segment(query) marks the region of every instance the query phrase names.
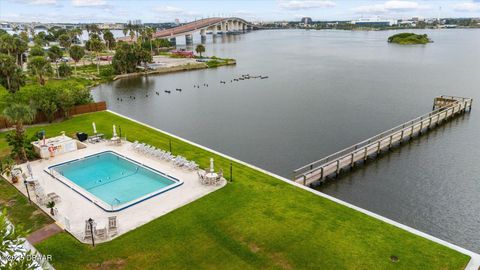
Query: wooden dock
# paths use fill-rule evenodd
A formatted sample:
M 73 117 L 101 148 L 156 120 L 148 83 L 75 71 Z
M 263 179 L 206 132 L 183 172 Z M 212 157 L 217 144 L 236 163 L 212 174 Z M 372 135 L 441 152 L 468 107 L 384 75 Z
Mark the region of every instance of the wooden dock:
M 455 116 L 471 110 L 473 100 L 468 98 L 449 96 L 441 96 L 434 99 L 433 107 L 433 111 L 374 136 L 356 144 L 339 151 L 333 154 L 294 170 L 292 180 L 303 185 L 309 185 L 315 182 L 324 180 L 327 176 L 334 175 L 338 175 L 343 168 L 353 168 L 358 161 L 366 161 L 371 156 L 378 156 L 382 150 L 387 150 L 428 130 L 450 119 Z

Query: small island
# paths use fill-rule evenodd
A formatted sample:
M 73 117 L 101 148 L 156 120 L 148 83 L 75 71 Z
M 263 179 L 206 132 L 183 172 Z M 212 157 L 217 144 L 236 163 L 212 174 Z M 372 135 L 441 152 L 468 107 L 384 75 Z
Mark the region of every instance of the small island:
M 419 35 L 420 34 L 408 33 L 401 33 L 390 36 L 388 39 L 389 44 L 390 43 L 394 43 L 403 45 L 420 44 L 426 44 L 432 42 L 428 37 L 427 34 Z

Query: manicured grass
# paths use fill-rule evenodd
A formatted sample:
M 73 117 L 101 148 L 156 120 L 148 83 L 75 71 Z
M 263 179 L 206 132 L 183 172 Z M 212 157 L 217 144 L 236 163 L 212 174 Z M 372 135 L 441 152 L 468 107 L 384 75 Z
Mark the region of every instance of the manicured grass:
M 53 264 L 57 269 L 240 269 L 435 269 L 462 269 L 469 262 L 469 257 L 440 245 L 298 188 L 245 166 L 234 163 L 234 181 L 223 188 L 151 222 L 112 241 L 93 247 L 80 243 L 67 233 L 58 234 L 35 246 L 44 254 L 52 254 Z M 91 132 L 91 123 L 96 122 L 98 131 L 110 136 L 113 124 L 120 126 L 129 139 L 142 141 L 168 150 L 168 136 L 107 112 L 100 112 L 77 116 L 67 121 L 43 127 L 49 136 L 54 136 L 65 130 L 70 136 L 78 131 Z M 197 161 L 202 167 L 208 167 L 210 157 L 215 158 L 216 169 L 224 168 L 227 178 L 230 161 L 178 140 L 172 138 L 173 152 Z M 390 260 L 391 255 L 397 256 L 400 260 L 395 263 Z M 41 128 L 36 127 L 28 130 L 30 134 Z
M 35 206 L 34 204 L 30 205 L 27 198 L 22 194 L 13 186 L 0 176 L 0 209 L 7 209 L 9 220 L 16 226 L 22 226 L 24 230 L 32 232 L 43 227 L 44 226 L 53 222 L 53 220 L 42 211 Z M 18 183 L 14 185 L 23 185 L 23 183 Z

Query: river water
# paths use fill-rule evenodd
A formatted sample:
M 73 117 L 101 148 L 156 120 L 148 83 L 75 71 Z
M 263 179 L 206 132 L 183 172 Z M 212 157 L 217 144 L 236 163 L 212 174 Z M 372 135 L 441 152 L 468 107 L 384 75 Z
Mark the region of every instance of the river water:
M 259 31 L 207 41 L 205 54 L 238 59 L 236 66 L 163 75 L 124 79 L 96 87 L 92 92 L 96 100 L 106 100 L 110 109 L 289 178 L 293 169 L 337 151 L 431 110 L 434 97 L 443 94 L 480 98 L 480 30 L 453 29 L 416 31 L 428 34 L 435 42 L 427 45 L 402 46 L 386 43 L 387 38 L 396 31 L 313 31 L 293 30 Z M 323 192 L 479 253 L 480 250 L 480 110 L 474 104 L 472 112 L 449 123 L 348 173 L 318 188 Z M 268 79 L 254 79 L 230 82 L 244 74 L 268 76 Z M 163 90 L 173 90 L 170 95 Z M 182 87 L 182 92 L 173 91 Z

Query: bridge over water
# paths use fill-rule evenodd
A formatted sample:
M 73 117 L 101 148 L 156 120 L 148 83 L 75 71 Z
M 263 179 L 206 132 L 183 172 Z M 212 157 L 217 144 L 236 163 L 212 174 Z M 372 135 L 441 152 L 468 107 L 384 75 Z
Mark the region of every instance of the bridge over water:
M 177 27 L 158 31 L 152 36 L 155 38 L 162 38 L 169 39 L 172 44 L 176 44 L 176 38 L 184 36 L 187 45 L 193 44 L 193 34 L 198 33 L 200 34 L 202 42 L 206 42 L 207 33 L 210 33 L 214 38 L 217 34 L 242 33 L 249 30 L 253 30 L 255 26 L 243 19 L 235 17 L 224 18 L 218 17 L 213 17 L 194 21 Z M 123 37 L 118 39 L 119 40 L 130 42 L 133 41 L 130 37 Z

